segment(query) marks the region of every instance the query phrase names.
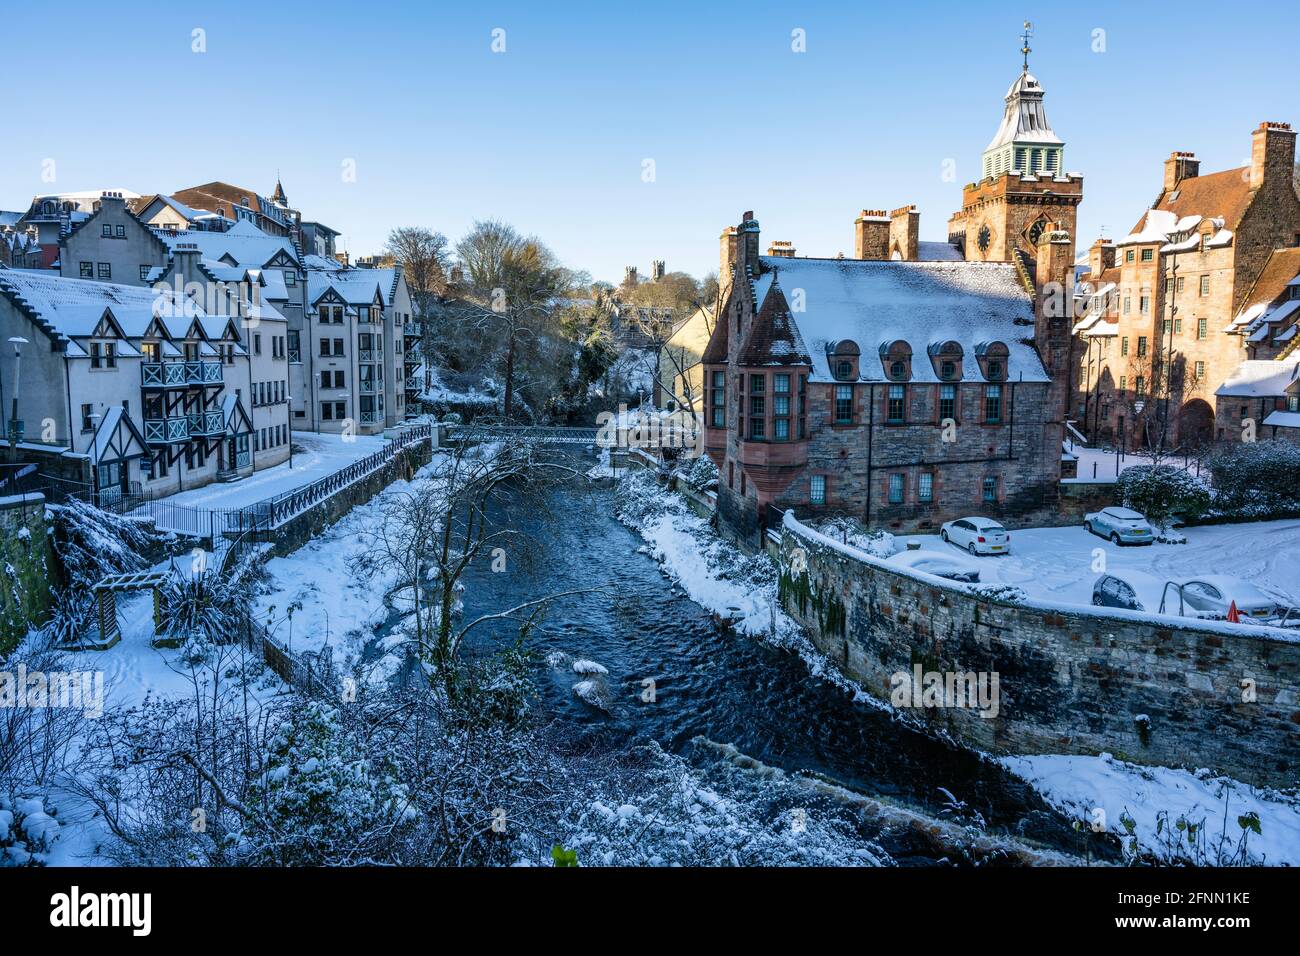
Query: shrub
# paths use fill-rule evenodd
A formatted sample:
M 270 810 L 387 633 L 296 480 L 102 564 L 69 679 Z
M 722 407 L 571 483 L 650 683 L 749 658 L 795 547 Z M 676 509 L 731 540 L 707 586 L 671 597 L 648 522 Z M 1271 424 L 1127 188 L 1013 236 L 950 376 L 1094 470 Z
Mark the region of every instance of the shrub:
M 715 464 L 706 454 L 692 460 L 686 471 L 684 478 L 687 484 L 695 490 L 700 490 L 710 481 L 718 479 L 719 473 Z
M 1122 471 L 1116 483 L 1116 498 L 1125 506 L 1143 513 L 1149 520 L 1163 530 L 1175 516 L 1187 519 L 1196 519 L 1207 511 L 1211 503 L 1209 491 L 1198 479 L 1182 469 L 1166 465 L 1132 467 Z
M 1216 507 L 1224 511 L 1267 511 L 1300 508 L 1300 446 L 1282 442 L 1266 441 L 1240 444 L 1216 453 L 1208 462 L 1213 481 Z

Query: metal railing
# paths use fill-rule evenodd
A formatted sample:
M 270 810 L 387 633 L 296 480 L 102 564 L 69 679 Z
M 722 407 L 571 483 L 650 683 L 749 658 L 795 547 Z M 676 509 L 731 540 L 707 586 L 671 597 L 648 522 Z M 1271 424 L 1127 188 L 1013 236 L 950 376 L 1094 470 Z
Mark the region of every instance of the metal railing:
M 478 425 L 472 423 L 451 426 L 448 435 L 450 442 L 489 441 L 514 437 L 529 442 L 552 444 L 573 444 L 592 445 L 597 441 L 598 429 L 594 427 L 499 425 Z

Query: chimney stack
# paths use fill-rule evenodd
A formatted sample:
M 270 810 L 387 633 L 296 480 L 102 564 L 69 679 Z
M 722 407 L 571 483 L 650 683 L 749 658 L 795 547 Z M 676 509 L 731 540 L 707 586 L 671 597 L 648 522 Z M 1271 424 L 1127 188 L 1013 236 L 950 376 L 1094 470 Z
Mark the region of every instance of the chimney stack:
M 778 240 L 772 242 L 767 251 L 767 255 L 771 257 L 794 258 L 796 253 L 795 247 L 791 241 Z
M 1278 177 L 1290 184 L 1294 173 L 1296 133 L 1289 124 L 1277 122 L 1262 122 L 1252 135 L 1252 153 L 1250 171 L 1250 187 L 1257 190 L 1267 179 Z
M 895 251 L 903 261 L 916 261 L 919 257 L 919 213 L 914 204 L 893 210 L 890 215 L 889 239 L 890 253 L 889 258 L 893 259 Z
M 1097 238 L 1089 249 L 1090 281 L 1095 282 L 1099 281 L 1099 277 L 1103 271 L 1114 267 L 1116 260 L 1116 249 L 1112 241 L 1104 238 Z
M 1164 190 L 1168 192 L 1174 190 L 1180 182 L 1186 179 L 1194 178 L 1199 175 L 1199 161 L 1192 152 L 1174 151 L 1165 162 L 1164 183 Z
M 863 209 L 854 222 L 854 257 L 858 259 L 875 260 L 889 259 L 890 217 L 882 210 L 873 210 Z

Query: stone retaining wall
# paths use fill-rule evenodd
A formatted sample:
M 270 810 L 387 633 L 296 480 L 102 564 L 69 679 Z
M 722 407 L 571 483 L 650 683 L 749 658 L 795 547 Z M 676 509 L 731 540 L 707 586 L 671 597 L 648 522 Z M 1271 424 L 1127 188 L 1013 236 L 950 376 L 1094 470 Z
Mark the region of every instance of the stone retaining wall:
M 913 671 L 998 673 L 999 714 L 985 719 L 975 708 L 918 708 L 911 711 L 928 724 L 980 749 L 997 754 L 1108 753 L 1136 763 L 1213 769 L 1250 783 L 1282 787 L 1300 784 L 1300 636 L 1227 623 L 1199 622 L 1194 626 L 1153 621 L 1133 612 L 1094 608 L 1062 609 L 1002 602 L 932 577 L 899 572 L 842 547 L 787 517 L 780 544 L 783 603 L 823 652 L 874 696 L 890 701 L 894 675 Z M 795 547 L 803 549 L 806 573 L 790 573 L 790 554 Z
M 0 654 L 7 653 L 25 636 L 31 627 L 44 624 L 49 615 L 51 578 L 62 573 L 54 559 L 45 517 L 45 497 L 39 494 L 0 498 Z

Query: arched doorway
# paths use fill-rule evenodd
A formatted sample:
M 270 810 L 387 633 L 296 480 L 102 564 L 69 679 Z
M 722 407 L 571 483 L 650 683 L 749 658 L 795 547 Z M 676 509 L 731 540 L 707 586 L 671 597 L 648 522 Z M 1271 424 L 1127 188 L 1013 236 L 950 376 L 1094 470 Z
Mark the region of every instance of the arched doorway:
M 1183 449 L 1194 450 L 1209 444 L 1213 439 L 1215 415 L 1212 407 L 1203 399 L 1194 399 L 1185 403 L 1180 410 L 1178 429 L 1178 443 Z

